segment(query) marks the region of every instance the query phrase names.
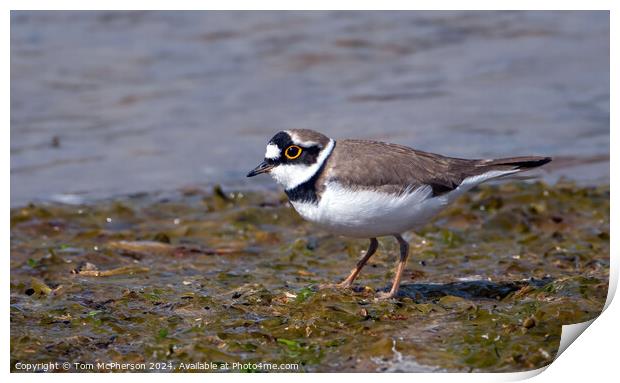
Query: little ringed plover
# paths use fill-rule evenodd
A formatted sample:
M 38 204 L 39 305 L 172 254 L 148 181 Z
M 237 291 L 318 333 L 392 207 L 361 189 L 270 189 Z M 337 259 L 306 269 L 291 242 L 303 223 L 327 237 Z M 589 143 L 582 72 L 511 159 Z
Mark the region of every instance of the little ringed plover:
M 369 238 L 370 242 L 368 249 L 347 278 L 337 286 L 350 287 L 362 268 L 378 248 L 377 236 L 394 236 L 400 244 L 400 257 L 390 292 L 379 294 L 378 298 L 391 298 L 397 294 L 410 247 L 401 233 L 425 225 L 445 207 L 465 192 L 481 183 L 541 166 L 551 161 L 550 157 L 529 156 L 495 159 L 459 159 L 426 152 L 400 145 L 375 141 L 347 139 L 337 141 L 313 130 L 285 130 L 277 133 L 268 143 L 264 160 L 246 176 L 250 177 L 267 172 L 283 187 L 293 207 L 305 219 L 319 225 L 331 233 L 352 237 Z

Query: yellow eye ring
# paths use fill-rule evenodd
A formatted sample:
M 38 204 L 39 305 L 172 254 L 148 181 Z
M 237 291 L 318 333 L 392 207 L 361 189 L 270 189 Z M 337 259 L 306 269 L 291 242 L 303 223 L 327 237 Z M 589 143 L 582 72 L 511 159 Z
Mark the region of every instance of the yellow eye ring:
M 287 159 L 292 160 L 297 159 L 302 153 L 302 148 L 296 145 L 290 145 L 285 151 L 285 155 Z M 292 151 L 293 153 L 290 152 Z

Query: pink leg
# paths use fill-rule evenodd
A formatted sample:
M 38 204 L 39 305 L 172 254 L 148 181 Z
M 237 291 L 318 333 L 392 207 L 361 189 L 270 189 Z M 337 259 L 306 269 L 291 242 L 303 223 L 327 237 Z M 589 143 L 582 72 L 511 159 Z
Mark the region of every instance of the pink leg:
M 337 287 L 350 287 L 361 271 L 364 266 L 370 258 L 376 251 L 378 247 L 378 242 L 376 238 L 371 238 L 369 246 L 365 254 L 358 262 L 355 268 L 351 272 L 349 276 L 342 282 L 337 285 Z
M 395 234 L 394 236 L 398 241 L 400 245 L 400 259 L 396 269 L 396 274 L 390 291 L 386 293 L 387 292 L 382 292 L 377 295 L 377 299 L 386 299 L 393 298 L 398 292 L 403 273 L 405 269 L 409 251 L 409 246 L 408 242 L 404 240 L 400 234 Z

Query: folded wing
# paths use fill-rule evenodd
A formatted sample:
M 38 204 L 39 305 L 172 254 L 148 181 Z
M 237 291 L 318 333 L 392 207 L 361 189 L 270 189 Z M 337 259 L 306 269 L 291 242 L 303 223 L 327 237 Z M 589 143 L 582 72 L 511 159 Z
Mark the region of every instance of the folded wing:
M 387 193 L 400 193 L 426 185 L 431 186 L 433 196 L 441 195 L 457 188 L 466 179 L 482 181 L 539 167 L 551 161 L 550 157 L 527 156 L 497 159 L 463 159 L 447 157 L 417 150 L 401 145 L 373 141 L 357 140 L 338 140 L 336 146 L 326 166 L 325 181 L 335 181 L 345 186 L 352 187 L 377 189 Z

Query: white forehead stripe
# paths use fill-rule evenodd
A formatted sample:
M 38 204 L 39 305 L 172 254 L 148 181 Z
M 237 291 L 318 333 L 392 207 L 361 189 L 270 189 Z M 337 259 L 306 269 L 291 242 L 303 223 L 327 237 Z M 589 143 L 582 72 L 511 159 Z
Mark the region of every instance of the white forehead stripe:
M 300 139 L 298 135 L 294 132 L 286 130 L 285 132 L 290 136 L 294 144 L 303 146 L 308 147 L 315 146 L 319 145 L 319 143 L 314 141 L 304 141 Z
M 273 144 L 268 144 L 266 148 L 265 158 L 270 159 L 276 159 L 280 157 L 281 153 L 281 152 L 277 145 Z

